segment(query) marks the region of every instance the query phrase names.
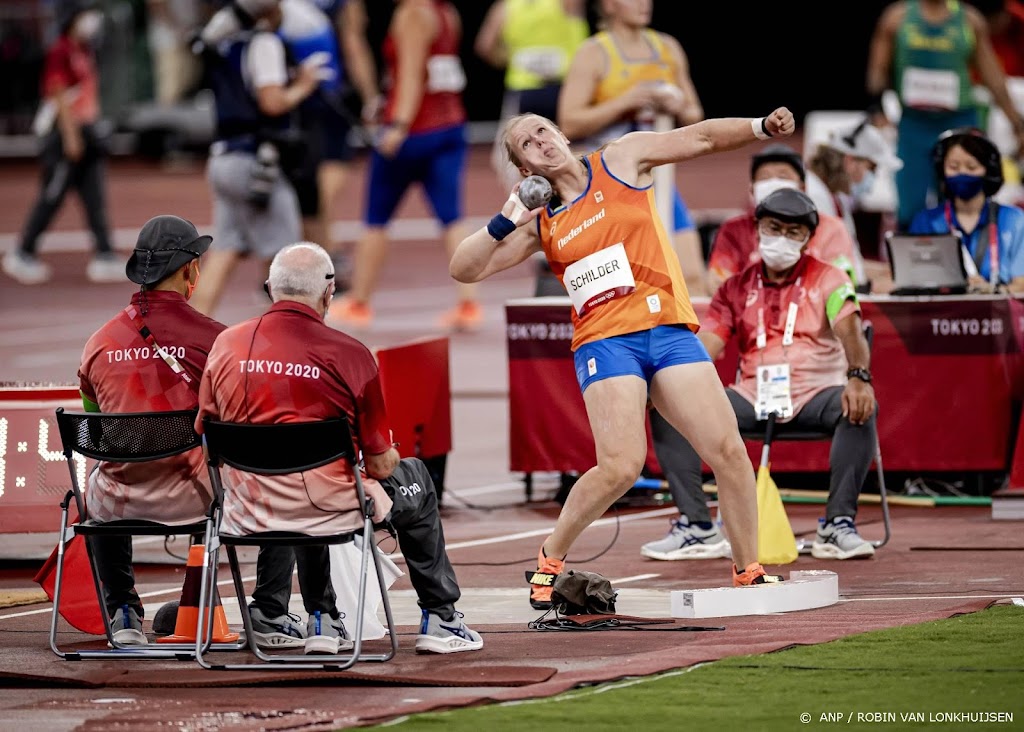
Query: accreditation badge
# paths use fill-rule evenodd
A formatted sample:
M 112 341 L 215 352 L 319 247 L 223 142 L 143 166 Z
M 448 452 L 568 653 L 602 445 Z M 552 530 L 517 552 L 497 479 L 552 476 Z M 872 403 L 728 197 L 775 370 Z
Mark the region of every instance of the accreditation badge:
M 793 416 L 793 407 L 791 395 L 791 387 L 790 368 L 788 364 L 778 364 L 762 365 L 757 367 L 756 378 L 757 387 L 755 408 L 758 420 L 766 420 L 770 414 L 775 413 L 779 419 L 787 419 Z

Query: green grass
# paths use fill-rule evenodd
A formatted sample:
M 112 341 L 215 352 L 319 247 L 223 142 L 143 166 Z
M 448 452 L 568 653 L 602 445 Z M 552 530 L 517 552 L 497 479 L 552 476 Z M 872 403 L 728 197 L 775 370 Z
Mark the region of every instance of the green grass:
M 845 729 L 1024 730 L 1024 608 L 998 605 L 985 611 L 944 620 L 861 634 L 828 643 L 761 655 L 734 657 L 699 667 L 572 691 L 545 699 L 417 715 L 387 726 L 397 732 L 428 730 L 491 732 L 498 730 L 579 730 L 583 732 L 730 731 L 827 729 L 841 723 Z M 1012 723 L 929 722 L 929 714 L 971 711 L 1013 713 Z M 855 715 L 879 712 L 895 714 L 895 721 L 867 721 Z M 901 719 L 901 713 L 924 713 L 923 723 Z M 843 713 L 837 721 L 822 720 L 822 713 Z M 801 723 L 801 712 L 812 715 L 809 723 Z

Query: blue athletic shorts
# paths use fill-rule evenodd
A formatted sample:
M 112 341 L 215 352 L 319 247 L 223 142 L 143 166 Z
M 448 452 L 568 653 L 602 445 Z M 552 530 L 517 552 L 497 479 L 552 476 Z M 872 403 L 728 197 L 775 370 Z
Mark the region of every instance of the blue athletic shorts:
M 415 182 L 420 182 L 438 220 L 446 226 L 462 217 L 462 191 L 467 147 L 464 124 L 439 130 L 409 135 L 394 158 L 388 159 L 374 151 L 370 162 L 370 181 L 364 221 L 369 226 L 384 226 L 389 222 L 410 185 Z
M 578 381 L 582 393 L 593 382 L 608 378 L 626 375 L 635 375 L 650 383 L 655 373 L 669 366 L 712 361 L 704 346 L 693 332 L 684 326 L 666 325 L 647 330 L 603 339 L 587 343 L 579 347 L 574 354 L 574 362 Z

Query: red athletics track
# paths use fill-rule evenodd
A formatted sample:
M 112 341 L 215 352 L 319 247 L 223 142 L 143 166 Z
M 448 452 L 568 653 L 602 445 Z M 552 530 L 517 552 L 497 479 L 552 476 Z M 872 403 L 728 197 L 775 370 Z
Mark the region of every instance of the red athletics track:
M 21 725 L 35 729 L 157 729 L 171 723 L 187 729 L 329 729 L 380 721 L 416 710 L 545 695 L 586 682 L 644 674 L 726 656 L 825 641 L 862 630 L 918 622 L 973 610 L 1024 591 L 1019 572 L 1017 525 L 989 520 L 989 508 L 893 508 L 893 540 L 874 560 L 839 565 L 803 557 L 786 569 L 828 569 L 840 573 L 841 604 L 816 611 L 702 623 L 726 626 L 725 632 L 548 634 L 540 638 L 524 626 L 536 614 L 526 605 L 522 574 L 529 562 L 491 568 L 463 566 L 468 561 L 512 562 L 529 558 L 557 515 L 556 504 L 513 505 L 489 512 L 460 508 L 456 495 L 477 505 L 520 503 L 519 477 L 507 471 L 507 418 L 503 302 L 532 292 L 532 271 L 527 265 L 487 282 L 480 290 L 488 317 L 482 331 L 451 338 L 454 448 L 449 460 L 446 532 L 465 597 L 458 606 L 486 638 L 483 652 L 436 659 L 417 658 L 412 652 L 414 608 L 407 578 L 393 588 L 402 631 L 400 656 L 386 668 L 377 665 L 363 673 L 391 674 L 394 679 L 307 681 L 300 691 L 277 680 L 265 687 L 197 688 L 240 683 L 235 677 L 195 670 L 193 664 L 60 662 L 45 646 L 46 605 L 0 609 L 0 686 L 21 686 L 0 695 L 0 719 L 6 728 Z M 59 270 L 52 285 L 28 289 L 0 279 L 0 381 L 71 382 L 84 339 L 127 299 L 130 284 L 101 286 L 82 282 L 87 236 L 73 203 L 60 216 L 43 256 Z M 436 331 L 433 323 L 453 297 L 441 248 L 430 232 L 404 222 L 407 239 L 396 244 L 376 303 L 379 319 L 364 339 L 370 345 L 390 345 Z M 668 615 L 666 590 L 722 585 L 729 567 L 726 561 L 663 563 L 640 559 L 638 545 L 665 532 L 670 509 L 623 510 L 621 533 L 611 550 L 595 563 L 580 566 L 611 577 L 621 590 L 620 611 Z M 111 216 L 120 247 L 131 246 L 135 229 L 154 214 L 175 213 L 208 227 L 209 205 L 201 169 L 167 172 L 148 166 L 115 162 L 110 175 Z M 682 191 L 693 209 L 734 208 L 744 203 L 749 150 L 694 162 L 677 172 Z M 36 189 L 35 168 L 5 163 L 0 170 L 0 249 L 10 247 Z M 139 584 L 150 609 L 181 592 L 181 566 L 151 545 L 139 553 L 154 562 L 140 568 Z M 489 216 L 505 198 L 487 168 L 487 149 L 474 149 L 467 184 L 467 213 L 475 220 Z M 262 274 L 243 264 L 217 317 L 232 323 L 260 311 Z M 614 535 L 614 517 L 584 534 L 576 556 L 589 556 L 606 547 Z M 0 589 L 29 588 L 34 567 L 14 565 L 0 571 Z M 813 531 L 819 506 L 788 506 L 797 533 Z M 341 206 L 340 218 L 355 220 L 361 203 L 361 171 L 355 191 Z M 872 539 L 881 529 L 877 507 L 864 506 L 859 520 Z M 428 215 L 416 195 L 401 213 L 409 221 Z M 62 642 L 86 641 L 86 637 L 67 632 Z M 230 620 L 236 609 L 225 601 Z M 544 499 L 554 488 L 538 489 Z M 914 549 L 941 546 L 941 552 Z

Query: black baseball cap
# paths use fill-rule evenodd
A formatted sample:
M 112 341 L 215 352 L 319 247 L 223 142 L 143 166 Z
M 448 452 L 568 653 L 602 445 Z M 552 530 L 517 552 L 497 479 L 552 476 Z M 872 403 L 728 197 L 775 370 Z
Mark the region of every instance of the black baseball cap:
M 805 181 L 805 167 L 801 156 L 792 148 L 787 145 L 779 143 L 775 143 L 767 146 L 753 155 L 751 159 L 751 170 L 750 175 L 752 180 L 761 165 L 772 162 L 782 162 L 788 164 L 795 169 L 801 180 Z
M 819 223 L 818 211 L 811 198 L 801 191 L 790 188 L 784 188 L 772 192 L 759 203 L 755 210 L 755 219 L 759 220 L 768 216 L 790 223 L 806 225 L 813 235 Z
M 153 285 L 164 279 L 189 262 L 205 253 L 212 242 L 212 237 L 206 235 L 200 236 L 196 228 L 191 222 L 173 215 L 161 215 L 151 219 L 142 227 L 132 254 L 126 265 L 126 277 L 139 285 Z

